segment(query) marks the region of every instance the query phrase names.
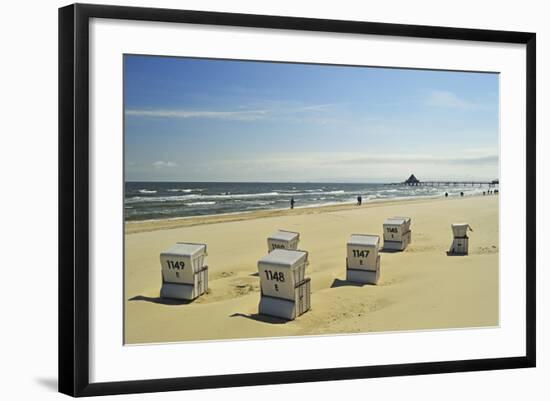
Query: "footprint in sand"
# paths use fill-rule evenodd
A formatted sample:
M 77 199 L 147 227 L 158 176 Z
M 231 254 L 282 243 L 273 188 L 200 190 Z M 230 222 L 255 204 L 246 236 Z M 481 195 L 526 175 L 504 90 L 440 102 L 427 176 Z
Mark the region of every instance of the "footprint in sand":
M 237 297 L 245 296 L 253 292 L 260 292 L 259 284 L 255 278 L 249 277 L 233 277 L 229 282 L 225 281 L 213 281 L 209 289 L 209 293 L 206 295 L 197 299 L 198 303 L 211 303 L 234 299 Z M 229 278 L 235 274 L 231 271 L 232 274 L 223 278 Z
M 413 252 L 411 253 L 425 252 L 436 251 L 438 248 L 436 246 L 418 245 L 417 246 L 416 244 L 409 247 L 404 251 L 407 252 Z
M 234 286 L 234 292 L 236 296 L 242 296 L 246 295 L 251 292 L 258 292 L 259 290 L 259 285 L 255 284 L 238 284 Z
M 393 279 L 382 280 L 376 285 L 380 287 L 395 285 L 403 281 L 403 279 L 399 278 L 391 278 Z
M 481 254 L 492 254 L 497 253 L 499 252 L 499 248 L 495 245 L 491 245 L 491 246 L 482 247 L 478 247 L 476 253 Z
M 231 271 L 223 271 L 221 272 L 217 272 L 209 275 L 209 280 L 212 281 L 219 279 L 222 279 L 231 277 L 235 275 L 235 272 Z

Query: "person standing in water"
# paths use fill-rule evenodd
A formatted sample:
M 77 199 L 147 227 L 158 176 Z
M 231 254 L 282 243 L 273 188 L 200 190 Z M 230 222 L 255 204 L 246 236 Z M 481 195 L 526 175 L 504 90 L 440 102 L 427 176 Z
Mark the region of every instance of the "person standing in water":
M 362 203 L 362 197 L 360 194 L 357 198 L 357 204 L 359 207 Z
M 291 197 L 290 204 L 290 209 L 293 209 L 294 207 L 295 201 L 293 197 Z

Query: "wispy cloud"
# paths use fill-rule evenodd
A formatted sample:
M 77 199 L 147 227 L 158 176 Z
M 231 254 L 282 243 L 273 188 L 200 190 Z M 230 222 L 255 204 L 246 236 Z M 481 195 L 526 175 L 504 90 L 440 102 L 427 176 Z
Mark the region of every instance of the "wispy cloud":
M 499 159 L 498 155 L 490 154 L 475 156 L 459 156 L 409 155 L 378 155 L 374 154 L 370 155 L 359 155 L 355 153 L 323 153 L 266 154 L 261 158 L 252 157 L 247 158 L 219 160 L 216 164 L 229 167 L 240 166 L 247 166 L 251 168 L 270 167 L 280 167 L 307 168 L 325 166 L 343 166 L 402 165 L 406 166 L 413 165 L 439 166 L 448 165 L 478 166 L 491 165 L 497 165 Z
M 468 154 L 475 155 L 489 155 L 494 154 L 495 150 L 498 147 L 495 146 L 491 147 L 472 147 L 463 149 L 463 152 Z
M 319 104 L 317 105 L 306 105 L 299 107 L 298 107 L 294 110 L 298 112 L 305 111 L 315 111 L 324 112 L 329 110 L 338 105 L 334 104 Z
M 162 109 L 150 110 L 128 109 L 125 114 L 129 116 L 160 118 L 180 118 L 184 119 L 193 118 L 223 119 L 230 120 L 239 120 L 243 121 L 260 119 L 267 114 L 267 110 L 250 110 L 228 111 L 200 110 L 187 110 L 183 109 L 177 110 L 164 110 Z
M 405 179 L 413 172 L 421 179 L 490 179 L 498 177 L 498 156 L 494 154 L 476 155 L 416 155 L 390 154 L 386 155 L 349 153 L 345 152 L 283 153 L 268 153 L 260 157 L 253 155 L 246 157 L 209 161 L 208 165 L 217 174 L 228 180 L 286 180 L 303 181 L 314 180 L 328 182 L 332 180 L 347 182 L 363 181 L 368 183 L 372 178 L 376 181 L 390 181 L 399 182 Z
M 178 167 L 177 166 L 179 165 L 177 163 L 170 161 L 156 161 L 152 163 L 152 166 L 157 169 Z
M 486 155 L 474 157 L 464 156 L 466 157 L 450 157 L 426 155 L 413 156 L 401 155 L 387 155 L 383 156 L 375 155 L 368 156 L 353 158 L 346 158 L 334 160 L 333 163 L 338 164 L 421 164 L 444 165 L 473 165 L 498 164 L 498 155 Z
M 321 117 L 320 122 L 325 123 L 330 120 L 325 114 L 336 106 L 333 104 L 303 104 L 298 102 L 288 101 L 281 102 L 269 102 L 258 107 L 252 108 L 242 107 L 235 110 L 204 110 L 176 109 L 126 109 L 125 114 L 129 116 L 152 118 L 202 119 L 215 119 L 239 121 L 272 120 L 301 121 L 316 121 Z
M 426 105 L 433 107 L 450 108 L 466 110 L 486 110 L 489 106 L 486 104 L 477 102 L 465 99 L 460 97 L 454 93 L 449 91 L 439 90 L 432 90 L 429 94 L 425 101 Z

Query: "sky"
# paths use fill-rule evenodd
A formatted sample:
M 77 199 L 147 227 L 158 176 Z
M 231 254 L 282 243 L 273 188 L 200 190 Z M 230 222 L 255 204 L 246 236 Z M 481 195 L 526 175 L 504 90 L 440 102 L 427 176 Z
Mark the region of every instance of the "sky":
M 125 172 L 127 181 L 268 182 L 402 182 L 413 172 L 419 180 L 490 180 L 498 178 L 499 138 L 499 74 L 484 73 L 263 62 L 124 55 L 124 110 Z

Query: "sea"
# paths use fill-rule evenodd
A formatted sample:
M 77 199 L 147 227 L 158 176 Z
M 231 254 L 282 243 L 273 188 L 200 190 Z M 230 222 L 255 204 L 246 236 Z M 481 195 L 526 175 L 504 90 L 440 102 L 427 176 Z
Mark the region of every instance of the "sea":
M 450 197 L 458 197 L 462 191 L 465 196 L 476 195 L 488 190 L 488 186 L 413 186 L 377 183 L 264 183 L 194 182 L 125 182 L 124 212 L 126 221 L 140 221 L 247 212 L 272 209 L 289 209 L 291 197 L 295 202 L 294 208 L 356 203 L 358 195 L 362 197 L 363 203 L 376 202 L 387 200 L 435 197 L 443 197 L 446 191 Z

